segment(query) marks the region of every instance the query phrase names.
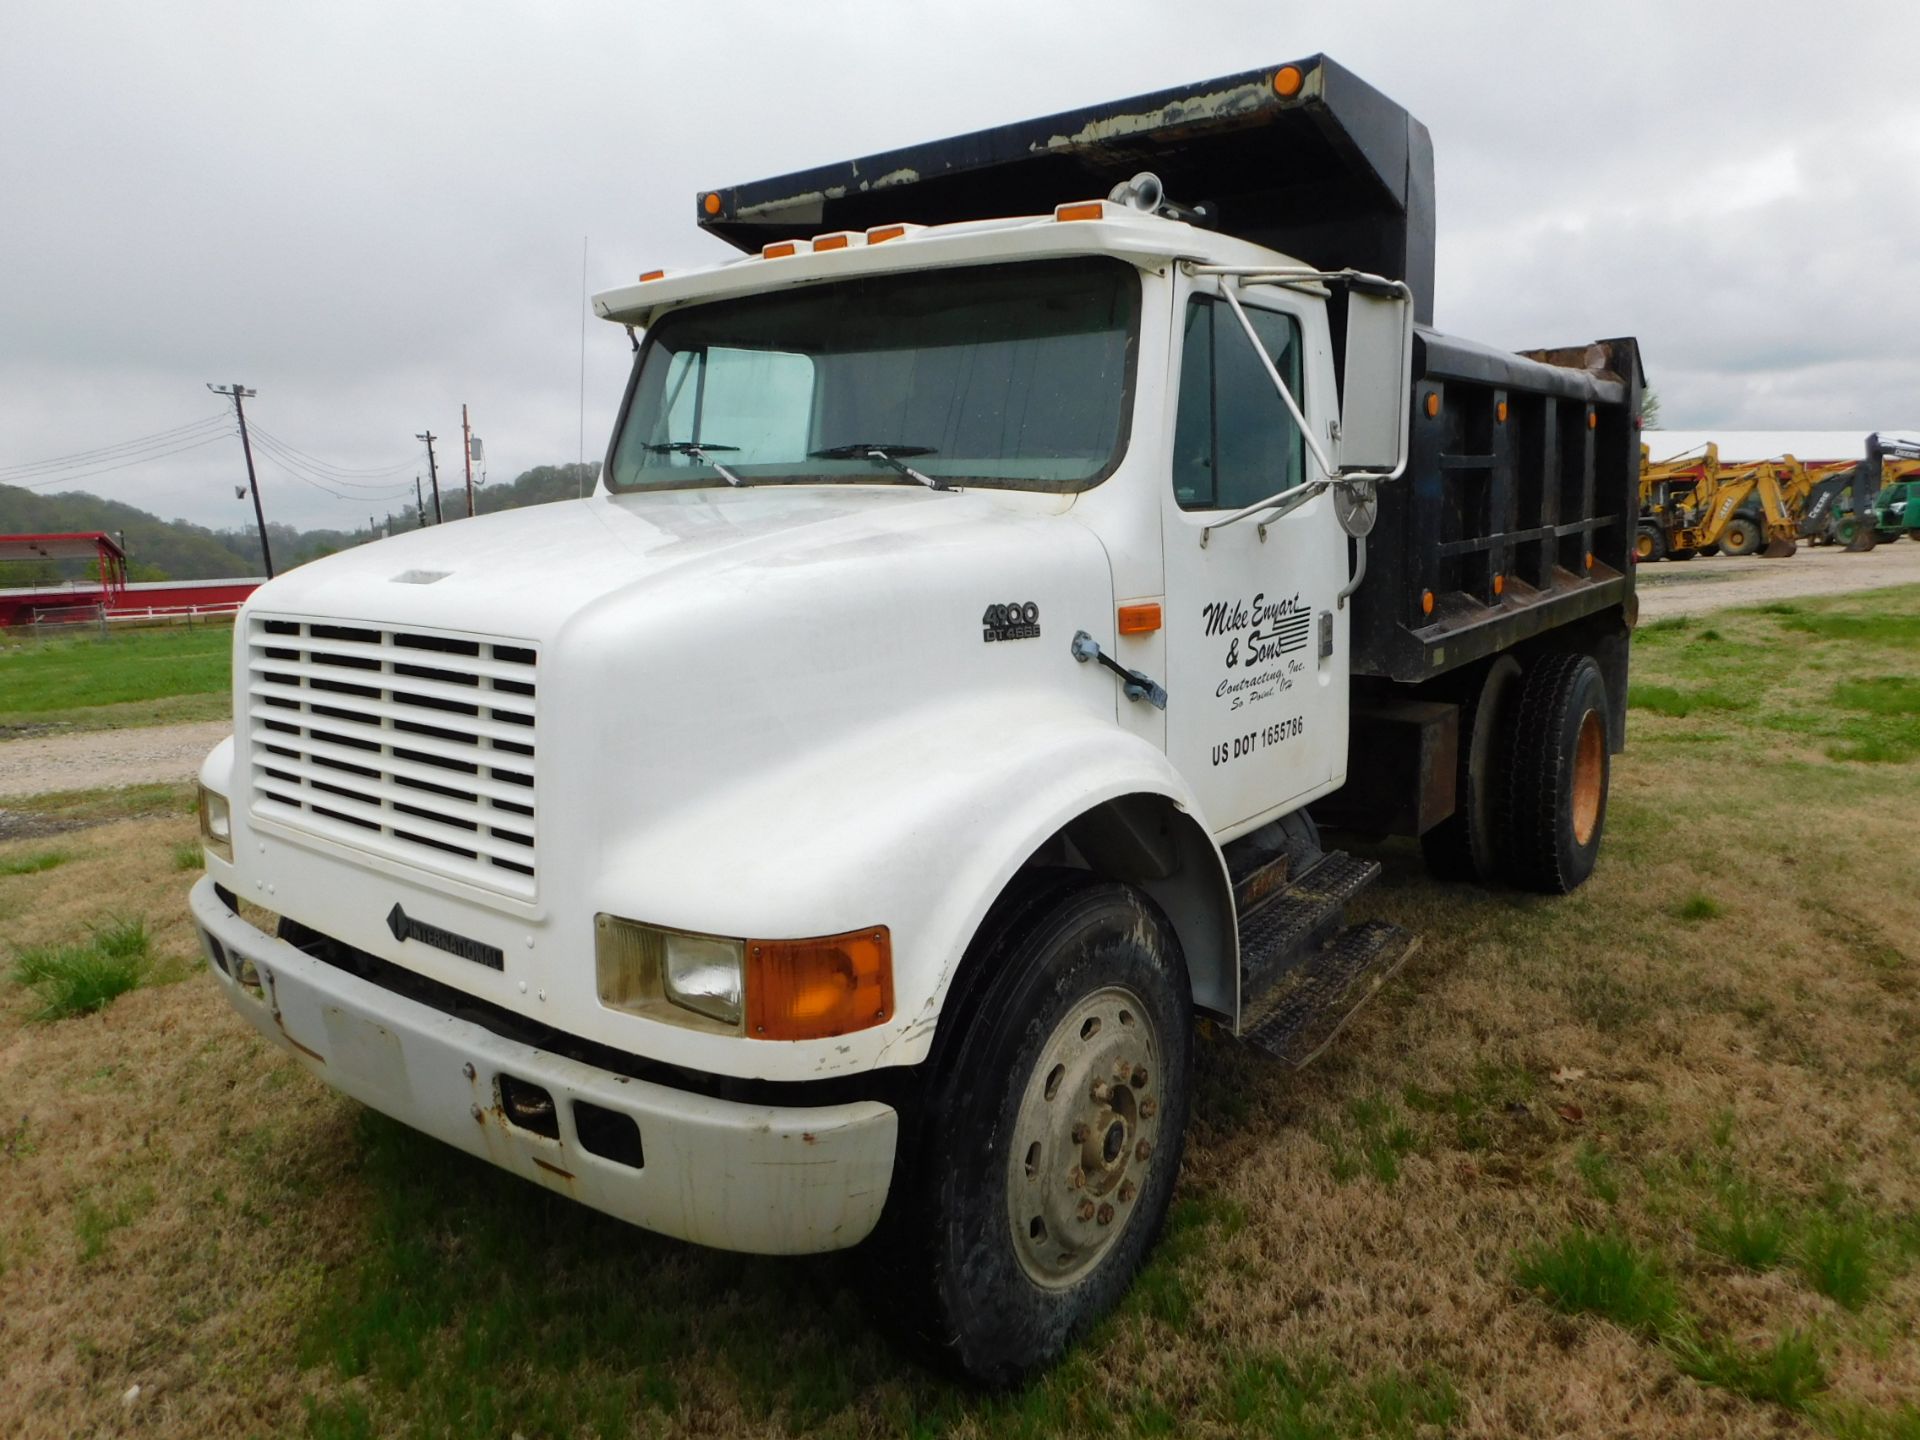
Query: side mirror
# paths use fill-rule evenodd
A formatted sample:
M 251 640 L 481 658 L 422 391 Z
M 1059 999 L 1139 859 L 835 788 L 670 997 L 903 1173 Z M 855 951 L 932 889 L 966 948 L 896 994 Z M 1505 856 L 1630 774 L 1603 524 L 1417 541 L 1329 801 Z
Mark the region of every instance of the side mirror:
M 1355 281 L 1348 290 L 1340 433 L 1334 459 L 1339 470 L 1398 474 L 1405 466 L 1409 436 L 1413 314 L 1411 296 L 1401 287 Z

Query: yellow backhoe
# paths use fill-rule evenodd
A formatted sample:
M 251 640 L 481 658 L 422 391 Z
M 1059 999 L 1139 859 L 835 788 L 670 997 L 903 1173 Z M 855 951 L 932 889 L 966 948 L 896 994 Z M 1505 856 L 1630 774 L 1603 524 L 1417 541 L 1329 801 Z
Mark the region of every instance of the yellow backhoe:
M 1802 503 L 1811 486 L 1804 466 L 1790 456 L 1723 466 L 1717 446 L 1710 442 L 1697 450 L 1654 463 L 1642 444 L 1641 516 L 1636 541 L 1636 556 L 1642 563 L 1663 558 L 1689 559 L 1704 551 L 1782 559 L 1795 553 L 1800 524 L 1799 509 L 1790 496 Z

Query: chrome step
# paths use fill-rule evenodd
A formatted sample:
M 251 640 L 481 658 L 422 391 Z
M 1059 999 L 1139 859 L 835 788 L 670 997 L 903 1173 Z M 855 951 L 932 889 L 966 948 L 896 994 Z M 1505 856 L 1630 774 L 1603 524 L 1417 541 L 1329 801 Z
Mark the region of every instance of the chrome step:
M 1344 930 L 1249 1005 L 1244 1005 L 1240 1039 L 1297 1069 L 1306 1066 L 1323 1051 L 1350 1018 L 1419 948 L 1419 937 L 1385 921 L 1369 920 Z
M 1378 862 L 1360 860 L 1338 851 L 1321 856 L 1294 880 L 1241 911 L 1239 928 L 1242 1008 L 1314 953 L 1343 925 L 1345 906 L 1380 875 Z

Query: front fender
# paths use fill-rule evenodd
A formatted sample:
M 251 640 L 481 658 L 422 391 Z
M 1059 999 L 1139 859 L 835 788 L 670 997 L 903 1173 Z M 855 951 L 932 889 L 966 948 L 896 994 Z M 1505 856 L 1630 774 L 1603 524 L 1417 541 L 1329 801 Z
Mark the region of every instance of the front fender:
M 1075 818 L 1119 796 L 1149 794 L 1196 814 L 1188 788 L 1160 750 L 1065 697 L 1000 695 L 956 698 L 896 715 L 832 748 L 816 749 L 657 817 L 609 850 L 594 891 L 595 908 L 670 927 L 751 938 L 797 938 L 886 925 L 892 934 L 896 1014 L 889 1024 L 831 1040 L 780 1044 L 681 1033 L 687 1043 L 754 1046 L 757 1074 L 791 1079 L 923 1060 L 947 991 L 971 939 L 1005 885 L 1040 846 Z M 1206 844 L 1226 881 L 1216 847 Z

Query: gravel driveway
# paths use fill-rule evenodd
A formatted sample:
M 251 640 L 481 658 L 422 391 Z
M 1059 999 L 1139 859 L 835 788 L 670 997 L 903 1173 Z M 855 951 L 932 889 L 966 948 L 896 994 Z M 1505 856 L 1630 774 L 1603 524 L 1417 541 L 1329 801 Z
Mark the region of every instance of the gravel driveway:
M 1640 566 L 1637 586 L 1642 621 L 1806 596 L 1832 594 L 1920 583 L 1920 543 L 1902 539 L 1856 555 L 1833 546 L 1813 547 L 1802 544 L 1795 555 L 1781 560 L 1723 556 L 1701 557 L 1684 562 L 1664 561 Z
M 230 720 L 102 731 L 0 741 L 0 797 L 187 780 L 196 775 L 202 758 L 222 739 L 233 732 Z

